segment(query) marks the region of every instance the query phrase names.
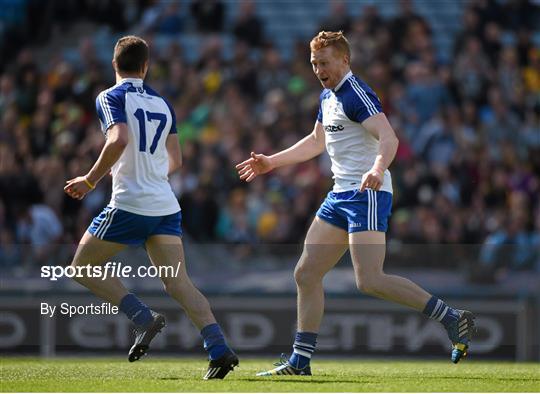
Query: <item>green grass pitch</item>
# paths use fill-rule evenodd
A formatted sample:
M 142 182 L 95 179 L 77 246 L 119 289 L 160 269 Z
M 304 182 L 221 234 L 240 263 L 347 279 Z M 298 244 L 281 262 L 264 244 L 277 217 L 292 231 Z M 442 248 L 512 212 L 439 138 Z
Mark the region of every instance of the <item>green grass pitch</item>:
M 272 359 L 241 359 L 240 366 L 224 380 L 202 381 L 202 377 L 206 369 L 206 363 L 200 359 L 163 359 L 152 357 L 132 364 L 121 358 L 72 358 L 46 359 L 2 357 L 0 361 L 0 392 L 7 392 L 221 392 L 435 392 L 531 392 L 540 391 L 540 363 L 484 362 L 467 360 L 457 365 L 441 361 L 347 360 L 316 360 L 312 365 L 314 377 L 289 376 L 264 378 L 255 376 L 255 372 L 272 367 Z

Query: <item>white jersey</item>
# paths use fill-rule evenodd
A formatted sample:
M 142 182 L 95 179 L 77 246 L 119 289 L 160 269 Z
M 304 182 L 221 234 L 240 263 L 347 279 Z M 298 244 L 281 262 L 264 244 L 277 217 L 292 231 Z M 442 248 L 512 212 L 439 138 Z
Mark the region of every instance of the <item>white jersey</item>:
M 317 120 L 322 124 L 325 131 L 325 138 L 326 148 L 331 159 L 334 182 L 333 192 L 340 192 L 352 190 L 361 187 L 362 175 L 371 169 L 378 153 L 379 141 L 362 126 L 362 122 L 373 115 L 383 111 L 379 99 L 369 86 L 349 72 L 334 89 L 324 89 L 320 96 L 320 106 Z M 392 184 L 390 172 L 386 170 L 384 174 L 384 181 L 380 190 L 392 193 Z
M 146 216 L 164 216 L 178 212 L 180 207 L 168 181 L 169 162 L 166 147 L 167 136 L 176 132 L 176 121 L 174 111 L 167 102 L 140 79 L 134 78 L 125 78 L 112 87 L 100 93 L 96 100 L 96 106 L 103 132 L 107 137 L 107 130 L 115 123 L 126 123 L 128 127 L 128 143 L 120 158 L 112 167 L 113 188 L 110 206 L 133 213 Z

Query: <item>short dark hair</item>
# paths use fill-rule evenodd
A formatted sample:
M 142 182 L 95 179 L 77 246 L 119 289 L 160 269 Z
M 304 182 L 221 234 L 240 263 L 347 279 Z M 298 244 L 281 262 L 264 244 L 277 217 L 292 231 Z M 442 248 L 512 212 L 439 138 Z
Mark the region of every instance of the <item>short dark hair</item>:
M 127 72 L 139 72 L 143 70 L 145 64 L 149 58 L 149 47 L 145 40 L 139 37 L 130 35 L 120 38 L 117 42 L 114 49 L 114 56 L 113 58 L 116 64 L 118 71 Z

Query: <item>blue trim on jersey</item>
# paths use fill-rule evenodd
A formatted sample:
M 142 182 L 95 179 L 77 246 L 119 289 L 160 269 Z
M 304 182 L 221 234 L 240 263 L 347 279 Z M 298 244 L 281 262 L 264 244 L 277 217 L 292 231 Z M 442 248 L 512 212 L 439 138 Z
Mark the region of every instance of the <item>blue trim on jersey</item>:
M 181 221 L 181 211 L 165 216 L 145 216 L 136 214 L 116 208 L 107 205 L 99 215 L 95 217 L 88 228 L 88 232 L 99 239 L 129 245 L 143 245 L 149 237 L 155 235 L 165 235 L 182 236 Z
M 143 87 L 146 93 L 147 94 L 151 96 L 157 97 L 159 98 L 163 98 L 160 94 L 148 85 L 147 84 L 143 84 Z
M 382 112 L 382 106 L 379 99 L 374 91 L 364 82 L 352 74 L 334 93 L 337 99 L 342 105 L 346 116 L 352 121 L 360 123 L 371 116 L 376 114 Z M 331 95 L 332 90 L 324 88 L 320 95 L 319 102 L 319 110 L 317 120 L 323 124 L 323 119 L 322 102 Z
M 318 122 L 323 123 L 323 119 L 322 102 L 328 95 L 330 91 L 330 90 L 325 88 L 322 91 L 319 98 L 319 109 L 317 119 Z
M 317 216 L 329 223 L 341 228 L 349 233 L 365 231 L 375 231 L 386 232 L 388 227 L 388 219 L 391 214 L 392 200 L 392 194 L 385 191 L 376 191 L 368 189 L 361 193 L 358 189 L 344 192 L 329 192 L 326 198 L 317 212 Z
M 118 84 L 100 93 L 96 99 L 96 110 L 102 125 L 102 129 L 105 133 L 113 124 L 120 123 L 127 123 L 127 119 L 125 109 L 125 94 L 128 92 L 133 93 L 137 93 L 141 87 L 133 86 L 132 80 L 124 80 Z M 149 86 L 144 83 L 142 87 L 145 93 L 149 95 L 161 98 L 166 104 L 170 111 L 172 120 L 171 127 L 168 134 L 177 134 L 176 117 L 175 112 L 168 101 Z
M 125 109 L 125 95 L 127 90 L 131 85 L 128 81 L 119 85 L 117 85 L 100 93 L 96 99 L 96 109 L 102 123 L 102 128 L 104 132 L 114 124 L 121 123 L 127 123 L 127 119 Z
M 167 99 L 160 95 L 153 89 L 149 86 L 145 84 L 143 86 L 147 94 L 163 99 L 170 111 L 172 119 L 171 128 L 168 134 L 177 134 L 176 117 L 175 112 L 170 104 Z
M 101 107 L 98 100 L 99 98 L 99 94 L 98 97 L 96 99 L 96 111 L 102 127 L 102 130 L 106 122 L 105 120 L 105 116 Z
M 350 120 L 361 123 L 366 119 L 382 111 L 382 106 L 375 92 L 365 83 L 353 75 L 350 76 L 344 84 L 343 86 L 336 94 L 338 98 L 343 97 L 342 101 L 344 110 L 345 113 Z

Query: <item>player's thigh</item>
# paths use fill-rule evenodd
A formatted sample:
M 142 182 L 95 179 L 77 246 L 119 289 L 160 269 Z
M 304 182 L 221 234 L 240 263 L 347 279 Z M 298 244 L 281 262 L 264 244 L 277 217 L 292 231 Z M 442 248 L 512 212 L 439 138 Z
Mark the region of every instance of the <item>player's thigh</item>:
M 316 216 L 309 229 L 304 243 L 303 252 L 296 269 L 297 271 L 301 270 L 311 272 L 315 274 L 323 275 L 333 267 L 343 255 L 348 247 L 348 240 L 346 231 L 323 220 Z
M 146 250 L 153 265 L 160 269 L 161 278 L 165 283 L 168 279 L 172 279 L 176 278 L 181 280 L 188 277 L 185 265 L 185 260 L 182 239 L 178 236 L 162 234 L 149 236 L 145 244 Z M 172 267 L 170 268 L 161 268 L 159 267 Z
M 87 230 L 81 239 L 72 262 L 72 266 L 100 265 L 105 263 L 121 251 L 126 248 L 126 245 L 118 243 L 102 240 L 92 235 Z
M 364 278 L 367 276 L 377 275 L 382 274 L 386 248 L 386 233 L 379 231 L 362 231 L 349 234 L 349 245 L 353 266 L 356 274 L 358 278 Z

